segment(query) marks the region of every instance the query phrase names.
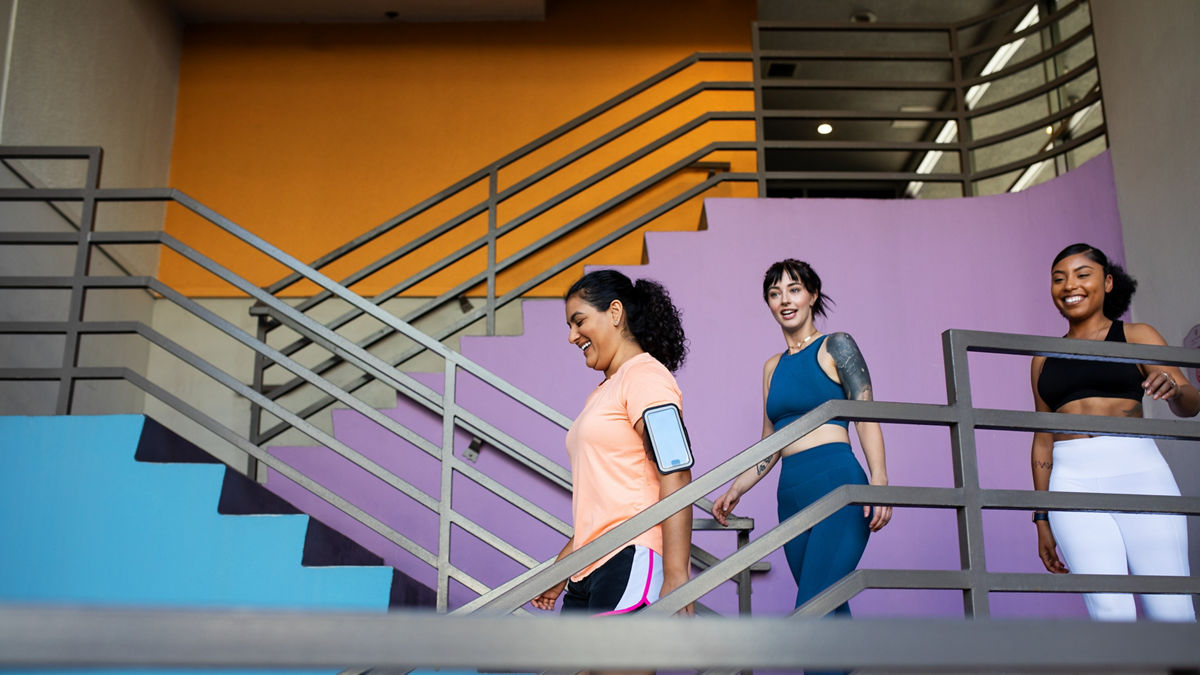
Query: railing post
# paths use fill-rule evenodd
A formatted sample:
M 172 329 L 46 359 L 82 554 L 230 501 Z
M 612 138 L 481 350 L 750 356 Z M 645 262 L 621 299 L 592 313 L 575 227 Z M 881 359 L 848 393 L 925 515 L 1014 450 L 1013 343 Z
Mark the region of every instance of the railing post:
M 263 354 L 255 350 L 253 365 L 252 381 L 251 388 L 260 393 L 265 394 L 265 370 L 272 362 Z M 262 407 L 254 402 L 250 402 L 249 433 L 248 439 L 255 445 L 263 444 L 262 433 Z M 256 326 L 256 338 L 266 345 L 272 319 L 266 315 L 258 315 Z M 247 459 L 247 466 L 246 477 L 265 485 L 267 479 L 267 475 L 259 476 L 260 462 L 250 455 Z
M 454 422 L 457 411 L 455 387 L 456 364 L 447 358 L 444 367 L 444 391 L 442 404 L 442 438 L 440 476 L 440 490 L 438 496 L 439 530 L 437 554 L 438 558 L 436 600 L 436 611 L 445 614 L 448 610 L 448 593 L 450 561 L 450 529 L 451 521 L 454 436 L 455 426 Z
M 961 566 L 967 576 L 969 586 L 964 592 L 964 611 L 967 618 L 987 618 L 989 614 L 989 600 L 986 582 L 986 565 L 983 535 L 981 496 L 975 438 L 975 423 L 970 384 L 967 348 L 955 330 L 947 330 L 942 335 L 947 391 L 947 403 L 955 409 L 956 422 L 950 425 L 953 469 L 956 487 L 963 492 L 963 505 L 957 512 L 958 533 Z
M 495 335 L 496 292 L 496 272 L 497 244 L 496 235 L 498 216 L 498 166 L 493 164 L 489 172 L 488 221 L 487 247 L 486 324 L 486 334 L 490 336 Z
M 767 198 L 765 155 L 765 139 L 763 95 L 760 35 L 760 31 L 757 21 L 752 26 L 752 54 L 754 105 L 754 117 L 756 129 L 756 138 L 755 143 L 758 198 Z
M 959 171 L 962 176 L 962 197 L 968 197 L 976 195 L 972 177 L 974 170 L 974 162 L 969 146 L 973 134 L 969 125 L 971 120 L 967 107 L 962 60 L 960 53 L 959 37 L 958 33 L 959 29 L 955 24 L 947 28 L 951 58 L 955 109 L 957 131 L 955 136 L 959 157 Z
M 90 265 L 91 235 L 95 226 L 95 192 L 99 187 L 99 179 L 102 150 L 98 147 L 89 151 L 84 187 L 84 194 L 78 231 L 78 239 L 67 320 L 68 324 L 64 336 L 62 369 L 56 406 L 56 415 L 71 415 L 75 381 L 74 370 L 78 364 L 80 341 L 80 324 L 83 320 L 85 309 L 85 282 Z

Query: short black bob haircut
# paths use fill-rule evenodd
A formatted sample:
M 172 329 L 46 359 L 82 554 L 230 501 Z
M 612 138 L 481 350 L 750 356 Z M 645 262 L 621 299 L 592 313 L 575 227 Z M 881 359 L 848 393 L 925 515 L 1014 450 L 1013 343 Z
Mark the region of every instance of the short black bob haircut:
M 786 273 L 794 279 L 799 280 L 808 292 L 818 297 L 812 307 L 813 316 L 826 316 L 827 310 L 827 304 L 834 304 L 832 299 L 822 292 L 822 283 L 820 278 L 813 268 L 806 262 L 790 258 L 771 264 L 764 276 L 762 289 L 763 300 L 767 301 L 768 293 L 770 288 L 780 283 Z

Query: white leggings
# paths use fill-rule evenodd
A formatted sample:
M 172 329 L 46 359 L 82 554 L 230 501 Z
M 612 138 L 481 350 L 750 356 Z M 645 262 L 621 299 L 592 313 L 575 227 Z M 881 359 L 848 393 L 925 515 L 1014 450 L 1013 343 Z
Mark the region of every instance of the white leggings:
M 1181 515 L 1050 511 L 1051 528 L 1071 572 L 1085 574 L 1124 574 L 1189 576 L 1186 516 Z M 1152 439 L 1114 437 L 1095 437 L 1054 442 L 1050 491 L 1111 493 L 1178 496 L 1180 492 L 1168 466 Z M 1109 621 L 1133 621 L 1137 617 L 1132 595 L 1123 593 L 1091 593 L 1083 595 L 1091 618 Z M 1195 621 L 1195 612 L 1190 595 L 1147 594 L 1141 597 L 1148 618 L 1166 621 Z

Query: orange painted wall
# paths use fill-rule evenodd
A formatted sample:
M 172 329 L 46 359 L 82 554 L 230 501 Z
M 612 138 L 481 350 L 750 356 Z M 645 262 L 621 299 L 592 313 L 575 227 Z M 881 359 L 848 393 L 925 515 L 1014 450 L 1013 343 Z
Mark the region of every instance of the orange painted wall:
M 300 259 L 310 261 L 671 64 L 697 51 L 749 51 L 753 0 L 572 0 L 549 3 L 547 21 L 467 24 L 192 26 L 185 33 L 170 184 Z M 597 190 L 574 199 L 499 240 L 499 253 L 506 256 L 693 150 L 715 140 L 754 140 L 752 122 L 711 122 L 607 181 Z M 705 93 L 501 205 L 501 225 L 544 199 L 707 110 L 751 110 L 753 102 L 749 92 Z M 560 142 L 500 173 L 500 189 L 673 93 L 701 80 L 750 80 L 750 64 L 707 64 L 692 68 Z M 176 206 L 168 210 L 167 231 L 262 286 L 277 280 L 285 271 Z M 488 194 L 485 181 L 376 242 L 370 249 L 326 269 L 336 280 L 440 223 Z M 486 215 L 356 285 L 354 289 L 368 296 L 380 292 L 486 232 Z M 702 171 L 683 171 L 571 236 L 575 244 L 590 242 L 681 188 L 705 177 Z M 168 284 L 191 295 L 231 295 L 235 291 L 177 255 L 164 255 L 159 274 Z M 437 295 L 481 269 L 483 254 L 478 252 L 407 290 L 411 295 Z M 502 293 L 563 256 L 561 249 L 515 265 L 497 281 Z M 589 262 L 634 263 L 641 258 L 641 236 L 637 232 Z M 655 229 L 695 229 L 699 215 L 698 199 L 652 224 Z M 728 160 L 735 170 L 754 170 L 752 152 L 723 152 L 704 158 Z M 752 185 L 726 186 L 709 195 L 754 195 Z M 559 293 L 562 279 L 537 290 L 539 294 Z M 290 295 L 312 292 L 299 284 Z M 578 265 L 559 277 L 577 275 Z

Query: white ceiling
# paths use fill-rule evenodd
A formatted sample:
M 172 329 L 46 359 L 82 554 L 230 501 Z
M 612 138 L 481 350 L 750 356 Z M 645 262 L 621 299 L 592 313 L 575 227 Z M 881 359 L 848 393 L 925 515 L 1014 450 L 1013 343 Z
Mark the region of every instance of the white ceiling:
M 187 23 L 223 22 L 246 23 L 311 23 L 421 21 L 541 20 L 545 18 L 545 0 L 169 0 Z

